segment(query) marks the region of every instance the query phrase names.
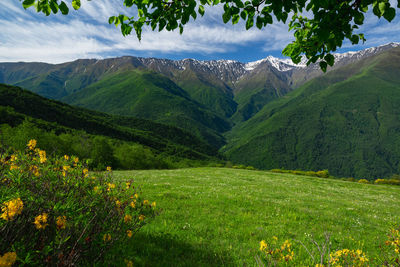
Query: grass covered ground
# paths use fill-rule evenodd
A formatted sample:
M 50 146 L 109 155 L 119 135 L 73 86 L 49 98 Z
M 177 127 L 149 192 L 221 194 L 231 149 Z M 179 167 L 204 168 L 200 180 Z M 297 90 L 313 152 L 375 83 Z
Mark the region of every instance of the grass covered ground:
M 362 184 L 335 180 L 266 172 L 221 168 L 197 168 L 191 169 L 136 171 L 114 171 L 116 181 L 132 178 L 140 185 L 143 193 L 148 198 L 157 201 L 157 207 L 162 213 L 140 230 L 131 244 L 131 253 L 125 257 L 131 258 L 136 265 L 159 266 L 256 266 L 255 257 L 258 253 L 259 243 L 262 239 L 271 240 L 274 235 L 282 242 L 287 239 L 292 239 L 294 251 L 294 265 L 309 265 L 313 263 L 305 250 L 296 240 L 302 241 L 310 250 L 315 249 L 311 242 L 311 238 L 321 244 L 324 240 L 325 233 L 331 233 L 332 250 L 347 248 L 364 250 L 369 258 L 373 258 L 380 254 L 379 245 L 383 245 L 390 227 L 400 223 L 400 187 L 395 186 Z

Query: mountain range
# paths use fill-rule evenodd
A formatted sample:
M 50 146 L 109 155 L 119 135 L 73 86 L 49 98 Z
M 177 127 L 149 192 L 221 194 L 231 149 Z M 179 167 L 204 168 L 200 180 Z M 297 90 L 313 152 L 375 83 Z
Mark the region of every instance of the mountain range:
M 329 169 L 335 175 L 371 178 L 399 173 L 400 152 L 392 144 L 400 138 L 396 100 L 400 93 L 397 77 L 400 69 L 396 60 L 400 50 L 398 42 L 359 51 L 335 55 L 335 65 L 324 75 L 317 64 L 306 65 L 303 61 L 298 66 L 287 60 L 270 57 L 254 62 L 245 63 L 229 60 L 201 61 L 190 59 L 178 60 L 132 57 L 124 57 L 98 60 L 94 59 L 83 59 L 61 64 L 31 63 L 0 63 L 0 83 L 12 84 L 29 90 L 42 96 L 77 106 L 112 114 L 135 117 L 175 126 L 191 133 L 210 145 L 221 150 L 233 161 L 265 168 Z

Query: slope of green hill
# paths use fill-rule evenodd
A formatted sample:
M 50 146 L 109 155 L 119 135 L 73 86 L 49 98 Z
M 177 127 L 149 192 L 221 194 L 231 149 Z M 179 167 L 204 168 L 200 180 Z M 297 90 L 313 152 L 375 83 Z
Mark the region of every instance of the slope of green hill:
M 278 168 L 311 170 L 328 169 L 334 176 L 349 176 L 372 179 L 400 172 L 400 90 L 400 49 L 394 49 L 389 52 L 384 53 L 338 69 L 313 80 L 300 88 L 282 98 L 267 105 L 256 115 L 248 121 L 235 127 L 232 132 L 228 134 L 228 144 L 224 149 L 231 160 L 265 169 Z
M 187 68 L 186 70 L 175 74 L 173 78 L 174 82 L 187 92 L 191 98 L 202 104 L 215 112 L 224 118 L 230 118 L 236 111 L 237 103 L 233 99 L 232 89 L 228 87 L 225 83 L 209 74 L 203 73 L 197 73 Z
M 219 133 L 226 131 L 230 128 L 229 122 L 213 113 L 198 103 L 192 100 L 188 94 L 169 79 L 159 74 L 146 71 L 130 70 L 110 74 L 104 77 L 99 81 L 75 93 L 61 99 L 63 101 L 78 106 L 114 114 L 139 117 L 166 124 L 177 126 L 196 135 L 215 147 L 219 147 L 224 144 L 224 139 Z
M 251 75 L 240 80 L 235 86 L 235 100 L 238 104 L 237 112 L 232 117 L 233 121 L 239 123 L 248 120 L 253 116 L 268 103 L 283 96 L 293 89 L 288 86 L 288 84 L 286 76 L 273 69 L 266 67 L 266 68 L 251 74 Z
M 294 254 L 293 261 L 281 266 L 316 266 L 320 258 L 313 240 L 323 246 L 326 233 L 330 234 L 331 251 L 342 249 L 359 249 L 366 253 L 372 267 L 380 264 L 374 259 L 381 254 L 380 245 L 384 245 L 389 230 L 394 224 L 400 224 L 400 186 L 395 186 L 363 184 L 336 180 L 267 172 L 217 168 L 196 168 L 194 169 L 162 170 L 114 172 L 115 180 L 123 182 L 129 177 L 135 177 L 135 182 L 141 187 L 143 195 L 157 202 L 157 209 L 162 211 L 158 216 L 142 229 L 127 247 L 129 252 L 124 256 L 133 261 L 136 266 L 258 266 L 254 256 L 259 255 L 260 240 L 273 241 L 273 236 L 277 236 L 279 247 L 287 239 L 291 241 Z M 309 250 L 314 252 L 314 262 L 300 242 L 306 245 Z M 325 253 L 324 262 L 326 266 L 329 253 Z
M 168 154 L 186 156 L 194 158 L 205 158 L 218 156 L 217 150 L 193 135 L 178 128 L 132 117 L 115 116 L 99 112 L 91 111 L 86 109 L 73 107 L 60 102 L 47 99 L 30 92 L 17 87 L 0 84 L 0 123 L 4 123 L 15 126 L 23 122 L 25 118 L 30 118 L 40 127 L 50 131 L 61 132 L 65 132 L 69 129 L 85 131 L 90 134 L 106 136 L 112 138 L 132 142 L 136 142 L 151 148 L 159 152 L 165 152 Z

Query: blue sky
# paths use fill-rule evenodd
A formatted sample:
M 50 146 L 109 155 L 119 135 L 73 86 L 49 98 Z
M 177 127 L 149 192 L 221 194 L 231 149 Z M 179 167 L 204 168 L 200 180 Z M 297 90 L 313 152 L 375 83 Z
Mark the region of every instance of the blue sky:
M 292 33 L 288 32 L 288 26 L 277 22 L 261 30 L 256 28 L 246 31 L 242 22 L 236 25 L 224 24 L 221 17 L 222 13 L 220 7 L 207 9 L 205 16 L 187 24 L 183 34 L 179 35 L 178 31 L 172 32 L 153 32 L 145 29 L 140 43 L 134 34 L 124 38 L 116 27 L 108 24 L 108 17 L 124 13 L 129 16 L 135 15 L 134 10 L 123 7 L 122 0 L 103 0 L 83 1 L 81 10 L 75 11 L 71 8 L 69 16 L 58 14 L 47 17 L 43 14 L 35 12 L 34 8 L 23 10 L 20 0 L 1 0 L 0 15 L 0 62 L 35 61 L 54 63 L 70 61 L 80 58 L 101 58 L 116 57 L 125 55 L 174 59 L 193 58 L 201 60 L 226 59 L 248 62 L 261 59 L 270 55 L 282 58 L 281 52 L 284 47 L 293 40 Z M 391 42 L 400 42 L 400 16 L 390 23 L 369 14 L 360 32 L 365 33 L 367 41 L 364 45 L 354 46 L 346 42 L 340 52 L 358 50 Z

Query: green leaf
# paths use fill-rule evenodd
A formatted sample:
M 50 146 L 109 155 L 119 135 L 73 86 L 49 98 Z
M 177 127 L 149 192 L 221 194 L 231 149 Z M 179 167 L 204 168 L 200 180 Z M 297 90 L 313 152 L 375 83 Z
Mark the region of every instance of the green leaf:
M 240 18 L 241 17 L 237 14 L 236 14 L 232 16 L 232 24 L 237 24 L 239 22 Z
M 273 18 L 270 14 L 266 14 L 265 17 L 265 19 L 264 19 L 267 24 L 273 24 Z
M 164 19 L 160 19 L 159 24 L 159 31 L 162 31 L 164 28 L 166 24 L 166 20 Z
M 241 17 L 244 21 L 247 17 L 247 11 L 243 10 L 240 14 Z
M 327 62 L 323 61 L 322 60 L 319 64 L 322 71 L 325 72 L 326 72 L 327 66 Z
M 180 23 L 179 26 L 180 34 L 182 34 L 184 29 L 183 28 L 183 27 Z
M 63 15 L 67 15 L 69 13 L 69 9 L 66 4 L 62 1 L 59 6 L 59 8 L 61 12 Z
M 249 16 L 248 20 L 246 22 L 246 30 L 251 29 L 249 28 L 253 27 L 254 23 L 254 19 L 252 15 L 251 17 Z
M 282 22 L 285 23 L 286 23 L 286 21 L 288 17 L 288 13 L 282 13 L 281 18 Z M 272 22 L 268 23 L 271 24 L 272 24 Z
M 198 9 L 199 14 L 202 16 L 204 15 L 205 11 L 204 6 L 202 5 L 200 5 Z
M 53 13 L 55 14 L 57 13 L 59 8 L 58 9 L 58 5 L 56 1 L 51 1 L 50 3 L 50 7 Z
M 331 66 L 333 66 L 334 62 L 334 56 L 331 54 L 327 54 L 324 58 L 327 63 Z
M 110 16 L 112 17 L 109 17 L 108 23 L 111 24 L 113 24 L 116 18 L 115 16 Z
M 359 36 L 357 35 L 352 35 L 350 38 L 350 39 L 352 42 L 352 44 L 358 44 L 359 42 Z
M 380 12 L 381 16 L 382 15 L 385 13 L 386 9 L 386 7 L 387 3 L 385 2 L 380 2 L 378 5 Z
M 396 16 L 396 12 L 394 8 L 391 7 L 387 9 L 386 10 L 383 16 L 387 21 L 391 22 L 394 18 Z
M 355 12 L 354 19 L 355 24 L 360 25 L 362 25 L 364 20 L 364 16 L 361 12 L 357 12 L 356 14 Z
M 222 17 L 223 17 L 223 22 L 226 23 L 230 20 L 231 16 L 230 9 L 227 9 L 224 13 Z
M 258 29 L 262 29 L 263 25 L 263 19 L 262 18 L 258 16 L 256 19 L 256 26 Z
M 375 5 L 373 8 L 373 11 L 374 15 L 375 15 L 379 17 L 381 17 L 381 15 L 382 15 L 378 6 L 379 5 Z
M 26 9 L 33 5 L 34 5 L 35 1 L 36 0 L 25 0 L 22 4 L 24 9 Z
M 81 7 L 81 3 L 80 0 L 73 0 L 72 3 L 72 7 L 76 10 L 77 10 Z
M 191 14 L 191 15 L 195 21 L 196 17 L 197 19 L 197 14 L 195 10 L 194 9 L 192 13 Z

